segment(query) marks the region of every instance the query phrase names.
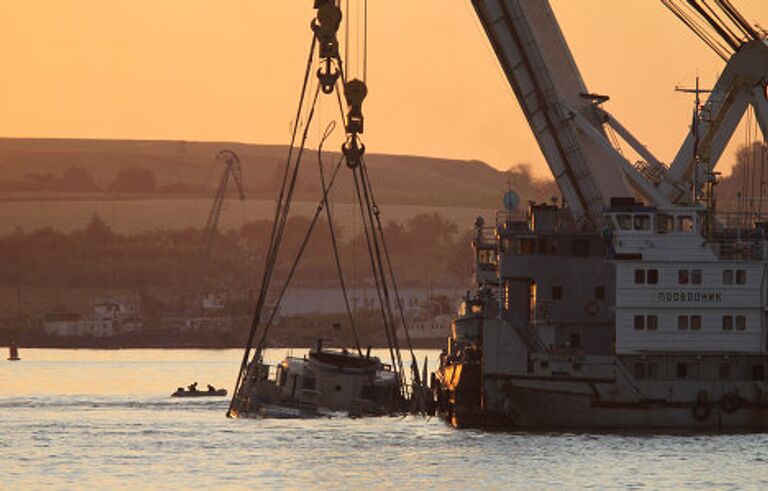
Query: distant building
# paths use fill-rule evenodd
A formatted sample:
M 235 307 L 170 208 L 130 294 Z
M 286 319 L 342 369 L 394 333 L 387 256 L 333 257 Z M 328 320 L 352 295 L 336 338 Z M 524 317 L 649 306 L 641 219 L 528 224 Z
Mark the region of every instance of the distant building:
M 91 313 L 84 317 L 77 313 L 65 312 L 46 313 L 41 318 L 42 329 L 47 335 L 57 337 L 76 337 L 107 338 L 125 334 L 137 333 L 143 331 L 143 323 L 140 317 L 133 311 L 122 304 L 112 301 L 103 301 L 95 304 Z

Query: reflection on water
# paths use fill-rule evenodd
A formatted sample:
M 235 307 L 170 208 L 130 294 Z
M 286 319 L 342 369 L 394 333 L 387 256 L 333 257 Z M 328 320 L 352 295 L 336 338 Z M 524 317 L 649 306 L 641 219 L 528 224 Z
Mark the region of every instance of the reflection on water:
M 22 350 L 22 363 L 0 362 L 0 489 L 97 487 L 102 488 L 298 488 L 417 487 L 462 488 L 643 487 L 660 488 L 765 488 L 768 484 L 768 435 L 654 436 L 490 433 L 452 430 L 435 419 L 399 418 L 296 420 L 229 420 L 224 417 L 229 398 L 197 399 L 173 399 L 168 396 L 178 386 L 197 381 L 231 389 L 241 353 L 237 350 L 213 351 L 126 350 L 122 351 L 71 350 Z M 286 353 L 282 350 L 268 354 L 274 362 Z

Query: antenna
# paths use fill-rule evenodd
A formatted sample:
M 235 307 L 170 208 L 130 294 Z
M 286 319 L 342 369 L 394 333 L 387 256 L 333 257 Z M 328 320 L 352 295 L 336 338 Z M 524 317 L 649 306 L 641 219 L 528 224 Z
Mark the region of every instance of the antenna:
M 694 108 L 692 120 L 692 131 L 694 135 L 693 156 L 694 166 L 691 172 L 692 176 L 691 183 L 691 202 L 695 203 L 697 199 L 697 174 L 699 169 L 699 165 L 702 160 L 699 154 L 699 145 L 700 141 L 699 130 L 699 123 L 701 115 L 701 93 L 711 93 L 712 89 L 700 89 L 700 79 L 697 75 L 694 88 L 686 88 L 675 86 L 675 91 L 685 93 L 694 93 L 695 97 Z

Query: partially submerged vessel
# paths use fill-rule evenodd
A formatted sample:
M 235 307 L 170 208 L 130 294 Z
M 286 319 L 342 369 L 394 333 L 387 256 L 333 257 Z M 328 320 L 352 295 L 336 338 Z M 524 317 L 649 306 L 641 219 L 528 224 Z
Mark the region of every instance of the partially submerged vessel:
M 308 417 L 317 416 L 331 412 L 339 412 L 353 416 L 381 415 L 403 410 L 406 402 L 401 395 L 398 378 L 391 365 L 382 363 L 380 359 L 370 354 L 370 350 L 364 355 L 346 350 L 324 349 L 319 341 L 317 346 L 302 357 L 288 356 L 275 367 L 260 364 L 246 382 L 234 410 L 235 415 L 268 416 L 290 415 Z
M 289 152 L 284 167 L 260 290 L 229 410 L 227 416 L 309 416 L 339 411 L 354 416 L 394 414 L 406 412 L 411 394 L 419 394 L 419 402 L 425 392 L 408 334 L 403 306 L 398 290 L 384 235 L 384 229 L 365 163 L 365 147 L 361 138 L 364 128 L 362 105 L 368 90 L 363 78 L 347 78 L 340 54 L 337 36 L 342 18 L 341 8 L 333 0 L 318 0 L 313 3 L 317 14 L 311 25 L 313 37 L 297 114 L 308 114 L 306 121 L 296 118 Z M 287 357 L 272 371 L 264 361 L 264 354 L 269 345 L 269 333 L 283 298 L 321 214 L 327 223 L 340 289 L 347 311 L 346 320 L 354 341 L 354 349 L 327 350 L 320 343 L 304 357 Z M 381 316 L 381 328 L 386 337 L 390 363 L 386 364 L 368 352 L 363 355 L 352 309 L 347 291 L 331 208 L 328 197 L 340 168 L 352 174 L 371 266 L 371 281 L 375 285 Z M 333 94 L 339 103 L 344 129 L 342 156 L 327 175 L 322 156 L 322 147 L 336 126 L 336 121 L 329 122 L 319 144 L 318 157 L 321 198 L 282 286 L 275 292 L 269 292 L 292 202 L 308 134 L 320 93 Z M 400 325 L 411 356 L 412 378 L 407 380 L 397 334 Z M 313 73 L 318 77 L 314 97 L 305 97 Z M 269 294 L 275 295 L 274 300 L 266 301 Z M 316 54 L 319 69 L 313 64 Z

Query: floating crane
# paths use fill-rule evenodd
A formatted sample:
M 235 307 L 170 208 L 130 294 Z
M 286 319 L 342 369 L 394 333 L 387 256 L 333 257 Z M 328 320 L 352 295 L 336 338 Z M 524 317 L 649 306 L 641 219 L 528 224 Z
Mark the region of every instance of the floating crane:
M 705 182 L 692 174 L 696 161 L 706 161 L 706 172 L 714 169 L 726 145 L 749 104 L 753 106 L 764 136 L 768 136 L 768 100 L 765 95 L 768 78 L 768 41 L 750 25 L 727 0 L 717 0 L 718 11 L 704 0 L 661 0 L 726 61 L 726 66 L 701 113 L 708 115 L 697 122 L 699 138 L 698 155 L 694 156 L 695 134 L 689 134 L 671 165 L 667 167 L 622 124 L 601 106 L 609 97 L 589 93 L 547 0 L 472 0 L 475 10 L 567 204 L 576 220 L 589 228 L 603 224 L 603 211 L 612 198 L 640 196 L 649 204 L 662 207 L 691 202 L 691 182 Z M 645 160 L 634 165 L 617 149 L 611 137 L 613 131 Z M 695 15 L 705 20 L 694 24 Z

